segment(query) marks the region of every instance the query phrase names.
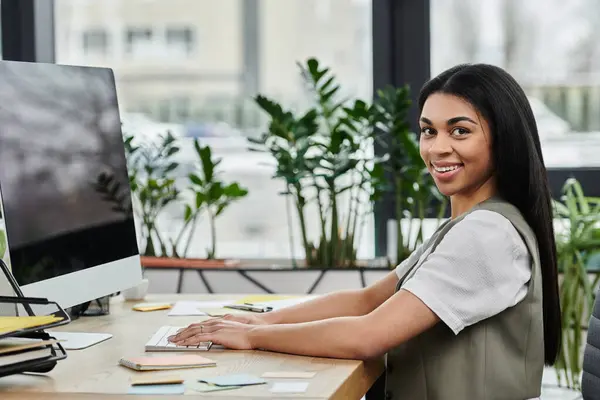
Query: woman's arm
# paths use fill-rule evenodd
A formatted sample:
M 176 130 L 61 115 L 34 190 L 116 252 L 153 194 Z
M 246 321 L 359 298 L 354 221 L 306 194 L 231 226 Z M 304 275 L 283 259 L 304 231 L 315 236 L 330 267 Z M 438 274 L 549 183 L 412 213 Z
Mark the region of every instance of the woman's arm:
M 380 356 L 390 349 L 408 340 L 435 325 L 439 320 L 435 314 L 418 298 L 409 292 L 401 290 L 373 312 L 361 317 L 342 317 L 300 324 L 255 326 L 248 332 L 250 347 L 279 352 L 322 357 L 358 359 L 367 359 Z
M 344 290 L 320 296 L 318 298 L 293 306 L 261 315 L 259 319 L 268 324 L 286 324 L 307 322 L 320 320 L 337 317 L 352 316 L 360 316 L 368 314 L 393 295 L 398 279 L 394 271 L 391 271 L 388 275 L 366 288 L 355 290 Z
M 190 345 L 203 341 L 211 341 L 231 349 L 260 349 L 300 355 L 335 358 L 358 359 L 367 359 L 379 356 L 399 344 L 408 340 L 435 325 L 440 320 L 421 300 L 408 291 L 400 290 L 371 313 L 361 316 L 339 317 L 317 321 L 292 324 L 266 325 L 250 325 L 228 320 L 216 321 L 209 325 L 191 326 L 169 339 L 179 345 Z

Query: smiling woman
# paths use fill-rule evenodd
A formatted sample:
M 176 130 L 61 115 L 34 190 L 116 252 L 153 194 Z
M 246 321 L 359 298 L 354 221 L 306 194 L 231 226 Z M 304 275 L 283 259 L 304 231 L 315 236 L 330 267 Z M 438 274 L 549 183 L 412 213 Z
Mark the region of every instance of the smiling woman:
M 495 189 L 491 156 L 491 132 L 487 122 L 469 102 L 452 94 L 434 93 L 428 98 L 423 107 L 420 120 L 421 129 L 420 148 L 421 155 L 429 169 L 441 193 L 454 199 L 455 205 L 452 209 L 453 216 L 460 215 L 477 203 L 491 196 Z M 464 204 L 464 207 L 457 207 L 456 199 L 461 199 L 458 204 Z
M 387 361 L 386 380 L 387 398 L 423 400 L 450 399 L 510 399 L 532 399 L 540 396 L 543 367 L 555 361 L 560 341 L 561 326 L 557 284 L 556 255 L 552 225 L 549 190 L 535 121 L 525 94 L 511 76 L 497 67 L 478 64 L 456 66 L 433 79 L 422 88 L 419 101 L 421 130 L 420 145 L 421 155 L 441 192 L 450 198 L 452 216 L 420 247 L 385 278 L 362 290 L 335 292 L 295 306 L 256 316 L 228 316 L 191 325 L 170 339 L 174 343 L 187 345 L 207 340 L 235 349 L 259 349 L 313 356 L 366 359 L 386 354 Z

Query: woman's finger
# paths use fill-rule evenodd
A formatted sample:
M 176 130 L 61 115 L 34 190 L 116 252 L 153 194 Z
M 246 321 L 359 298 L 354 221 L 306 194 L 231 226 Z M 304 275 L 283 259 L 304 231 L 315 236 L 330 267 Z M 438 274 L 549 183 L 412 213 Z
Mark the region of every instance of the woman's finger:
M 198 326 L 200 325 L 204 326 L 208 326 L 217 324 L 223 321 L 223 318 L 212 318 L 214 319 L 210 319 L 198 324 Z
M 201 326 L 197 326 L 199 327 L 189 327 L 178 333 L 168 338 L 169 341 L 176 343 L 178 343 L 182 341 L 199 333 L 202 333 L 203 327 Z
M 188 337 L 187 339 L 176 344 L 181 345 L 183 346 L 197 344 L 201 342 L 212 341 L 212 335 L 210 334 L 205 333 L 201 333 L 193 336 Z

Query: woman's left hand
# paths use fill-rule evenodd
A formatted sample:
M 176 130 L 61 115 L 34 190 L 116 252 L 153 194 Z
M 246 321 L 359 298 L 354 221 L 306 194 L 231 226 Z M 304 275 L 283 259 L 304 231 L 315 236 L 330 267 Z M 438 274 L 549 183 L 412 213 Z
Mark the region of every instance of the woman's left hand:
M 199 323 L 193 324 L 182 330 L 173 336 L 169 337 L 169 340 L 179 346 L 197 345 L 201 342 L 211 341 L 215 344 L 221 345 L 229 349 L 244 350 L 249 350 L 253 349 L 250 339 L 249 333 L 255 326 L 225 319 L 220 320 L 212 321 L 208 324 Z

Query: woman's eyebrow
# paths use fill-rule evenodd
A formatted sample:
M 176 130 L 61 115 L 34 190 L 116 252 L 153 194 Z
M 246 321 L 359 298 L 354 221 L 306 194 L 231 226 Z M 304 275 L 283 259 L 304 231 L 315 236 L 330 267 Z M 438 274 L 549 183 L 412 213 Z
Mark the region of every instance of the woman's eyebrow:
M 465 116 L 459 116 L 449 119 L 447 122 L 448 125 L 453 125 L 459 122 L 466 121 L 476 125 L 478 124 L 473 120 L 472 119 Z
M 464 116 L 456 116 L 458 117 L 449 118 L 451 119 L 447 120 L 447 125 L 453 125 L 459 122 L 465 121 L 473 124 L 478 125 L 475 121 L 468 117 Z M 420 120 L 422 122 L 429 125 L 433 125 L 432 121 L 429 119 L 425 117 L 421 117 Z

